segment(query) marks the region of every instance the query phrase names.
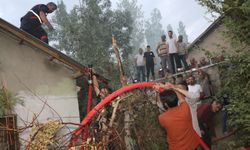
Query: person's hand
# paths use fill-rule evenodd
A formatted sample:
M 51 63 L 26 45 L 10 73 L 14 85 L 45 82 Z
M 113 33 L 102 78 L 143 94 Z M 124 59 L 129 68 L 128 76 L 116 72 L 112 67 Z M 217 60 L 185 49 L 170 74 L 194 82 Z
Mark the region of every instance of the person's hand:
M 169 82 L 166 82 L 165 84 L 165 88 L 168 89 L 174 89 L 175 87 L 175 85 Z
M 158 92 L 162 91 L 161 90 L 161 89 L 165 89 L 165 85 L 161 83 L 156 83 L 153 87 L 154 90 Z

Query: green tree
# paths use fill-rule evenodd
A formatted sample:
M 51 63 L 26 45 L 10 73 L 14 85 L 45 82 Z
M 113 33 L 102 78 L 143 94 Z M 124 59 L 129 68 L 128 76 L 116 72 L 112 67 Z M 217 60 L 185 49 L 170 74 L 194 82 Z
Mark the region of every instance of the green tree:
M 145 35 L 147 42 L 148 46 L 149 44 L 153 50 L 155 50 L 157 46 L 157 45 L 160 41 L 160 36 L 164 34 L 164 29 L 163 31 L 161 21 L 162 17 L 161 14 L 159 10 L 155 8 L 151 13 L 151 17 L 147 22 L 146 20 L 145 29 Z
M 58 9 L 53 17 L 53 21 L 56 25 L 56 30 L 53 35 L 53 38 L 55 42 L 55 47 L 64 52 L 83 64 L 92 64 L 96 70 L 100 73 L 113 79 L 118 79 L 116 64 L 112 59 L 113 50 L 111 49 L 112 45 L 112 41 L 111 39 L 113 34 L 117 38 L 118 44 L 121 48 L 123 60 L 126 61 L 129 55 L 132 51 L 132 48 L 130 44 L 132 29 L 131 25 L 133 22 L 130 12 L 126 11 L 118 10 L 111 10 L 111 2 L 108 0 L 82 0 L 80 6 L 76 6 L 68 13 L 67 13 L 65 5 L 62 0 L 58 4 Z
M 144 20 L 142 9 L 141 11 L 141 6 L 138 6 L 137 1 L 138 0 L 121 0 L 119 4 L 118 5 L 118 9 L 123 11 L 127 11 L 130 12 L 131 16 L 131 18 L 133 21 L 132 25 L 131 25 L 133 29 L 132 28 L 131 41 L 131 45 L 135 51 L 136 52 L 142 45 L 144 41 L 144 23 L 143 18 Z
M 185 29 L 185 24 L 184 26 L 183 22 L 180 21 L 179 24 L 178 30 L 178 34 L 183 36 L 183 41 L 184 43 L 188 43 L 188 36 Z
M 235 49 L 235 53 L 229 57 L 229 60 L 227 64 L 221 66 L 222 75 L 221 79 L 223 84 L 222 92 L 228 93 L 230 101 L 230 104 L 226 107 L 228 107 L 229 117 L 229 122 L 232 127 L 239 129 L 235 135 L 236 137 L 234 142 L 233 149 L 243 146 L 250 146 L 250 115 L 249 109 L 250 105 L 250 94 L 249 90 L 250 80 L 250 64 L 249 50 L 250 44 L 250 0 L 226 0 L 222 1 L 216 0 L 197 0 L 201 5 L 207 7 L 210 12 L 219 14 L 222 20 L 221 23 L 225 26 L 227 30 L 225 38 L 230 38 Z

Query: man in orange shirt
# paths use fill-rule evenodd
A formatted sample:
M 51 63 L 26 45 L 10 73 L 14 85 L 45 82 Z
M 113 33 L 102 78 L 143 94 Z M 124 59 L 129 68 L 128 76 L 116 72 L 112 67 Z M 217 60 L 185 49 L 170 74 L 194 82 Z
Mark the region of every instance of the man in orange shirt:
M 190 109 L 188 104 L 185 100 L 184 96 L 173 89 L 171 89 L 171 85 L 167 83 L 165 85 L 163 84 L 157 84 L 155 87 L 156 90 L 160 90 L 158 89 L 163 88 L 166 90 L 160 93 L 160 99 L 166 111 L 160 115 L 159 116 L 159 121 L 162 127 L 166 130 L 167 134 L 167 139 L 169 150 L 194 150 L 198 147 L 199 143 L 199 142 L 192 125 L 192 121 Z

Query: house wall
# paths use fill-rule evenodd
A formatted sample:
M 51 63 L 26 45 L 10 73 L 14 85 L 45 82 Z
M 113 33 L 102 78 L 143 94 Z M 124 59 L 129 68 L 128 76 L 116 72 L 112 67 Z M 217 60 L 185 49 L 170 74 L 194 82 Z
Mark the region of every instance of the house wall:
M 233 48 L 232 49 L 231 43 L 229 39 L 225 37 L 224 32 L 226 32 L 226 30 L 224 26 L 223 25 L 219 25 L 210 30 L 203 38 L 192 47 L 189 53 L 188 59 L 195 58 L 198 62 L 203 57 L 207 58 L 204 51 L 202 50 L 208 51 L 213 54 L 216 54 L 216 56 L 221 55 L 223 50 L 227 52 L 232 52 Z
M 49 60 L 50 57 L 40 50 L 25 44 L 20 45 L 18 40 L 0 30 L 0 80 L 6 85 L 7 89 L 14 93 L 16 93 L 24 100 L 24 106 L 16 105 L 15 112 L 18 116 L 18 126 L 20 127 L 30 123 L 35 116 L 37 116 L 39 122 L 45 122 L 49 118 L 59 119 L 60 117 L 65 122 L 70 122 L 79 123 L 79 114 L 76 85 L 75 81 L 72 77 L 72 71 L 66 68 L 64 65 L 54 61 Z M 21 134 L 21 138 L 27 139 L 29 131 L 26 131 Z

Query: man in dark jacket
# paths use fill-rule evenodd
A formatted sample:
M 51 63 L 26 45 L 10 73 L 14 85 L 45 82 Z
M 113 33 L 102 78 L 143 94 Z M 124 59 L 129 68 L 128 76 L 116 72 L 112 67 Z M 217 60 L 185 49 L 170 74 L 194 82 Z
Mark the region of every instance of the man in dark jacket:
M 48 44 L 48 37 L 46 31 L 41 27 L 43 23 L 44 24 L 50 29 L 48 30 L 53 30 L 53 28 L 47 18 L 47 14 L 54 12 L 57 8 L 57 6 L 55 3 L 51 2 L 50 1 L 47 5 L 41 4 L 39 4 L 35 6 L 28 11 L 28 13 L 21 18 L 21 26 L 20 28 L 25 31 L 39 39 L 44 42 Z

